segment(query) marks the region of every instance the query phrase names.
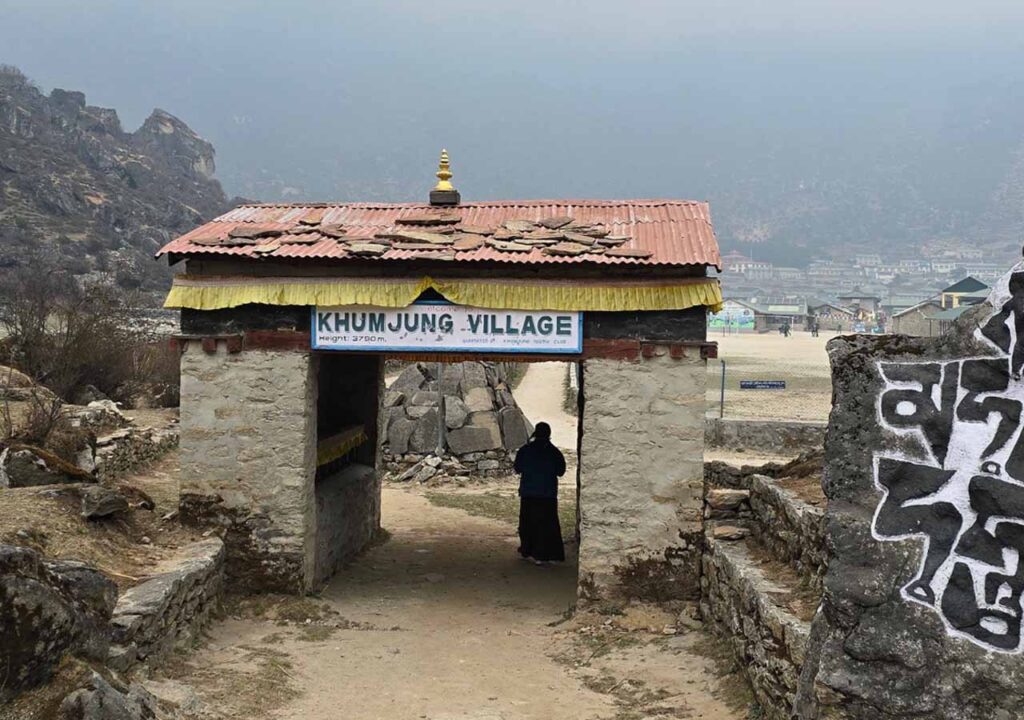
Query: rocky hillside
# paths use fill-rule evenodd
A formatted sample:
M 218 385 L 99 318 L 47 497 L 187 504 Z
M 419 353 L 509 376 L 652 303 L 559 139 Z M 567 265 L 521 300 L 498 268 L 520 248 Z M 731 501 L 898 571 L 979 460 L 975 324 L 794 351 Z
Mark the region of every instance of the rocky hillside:
M 55 261 L 77 275 L 108 274 L 124 288 L 162 289 L 171 277 L 166 265 L 153 260 L 154 251 L 171 238 L 227 210 L 231 206 L 214 174 L 214 148 L 179 119 L 162 110 L 155 110 L 137 131 L 125 132 L 115 110 L 87 105 L 84 93 L 57 89 L 45 96 L 15 68 L 0 66 L 0 268 L 11 268 L 38 254 Z

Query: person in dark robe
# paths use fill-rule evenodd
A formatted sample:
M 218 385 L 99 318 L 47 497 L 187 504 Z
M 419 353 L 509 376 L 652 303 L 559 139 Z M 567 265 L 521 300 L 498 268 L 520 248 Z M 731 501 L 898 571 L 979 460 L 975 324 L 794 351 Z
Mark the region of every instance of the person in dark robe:
M 529 442 L 518 450 L 513 467 L 521 476 L 519 491 L 520 500 L 519 533 L 520 542 L 519 553 L 525 559 L 538 564 L 565 560 L 565 556 L 557 505 L 558 478 L 566 473 L 566 463 L 561 451 L 551 443 L 551 428 L 546 422 L 538 422 Z

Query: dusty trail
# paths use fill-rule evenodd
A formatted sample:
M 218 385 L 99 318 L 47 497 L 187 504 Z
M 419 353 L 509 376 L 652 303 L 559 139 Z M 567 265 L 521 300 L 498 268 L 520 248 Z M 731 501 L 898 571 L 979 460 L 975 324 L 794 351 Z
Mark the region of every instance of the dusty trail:
M 575 564 L 538 569 L 515 558 L 514 528 L 506 522 L 471 516 L 460 510 L 437 507 L 413 489 L 384 488 L 384 525 L 393 533 L 389 541 L 372 549 L 336 577 L 321 596 L 328 609 L 327 624 L 279 621 L 283 614 L 229 619 L 214 626 L 209 643 L 170 674 L 194 687 L 215 717 L 251 720 L 258 717 L 292 720 L 380 720 L 550 720 L 597 720 L 641 717 L 737 720 L 745 715 L 729 708 L 721 698 L 737 694 L 735 688 L 724 690 L 711 662 L 693 650 L 708 639 L 700 630 L 666 637 L 663 627 L 676 621 L 673 615 L 648 609 L 637 621 L 642 630 L 614 630 L 612 620 L 600 615 L 564 621 L 575 599 Z M 614 621 L 629 622 L 630 614 Z
M 552 441 L 557 447 L 575 452 L 577 447 L 577 418 L 564 411 L 563 405 L 564 391 L 567 363 L 559 362 L 529 363 L 526 374 L 514 392 L 517 403 L 529 420 L 535 424 L 540 421 L 548 422 L 552 428 Z

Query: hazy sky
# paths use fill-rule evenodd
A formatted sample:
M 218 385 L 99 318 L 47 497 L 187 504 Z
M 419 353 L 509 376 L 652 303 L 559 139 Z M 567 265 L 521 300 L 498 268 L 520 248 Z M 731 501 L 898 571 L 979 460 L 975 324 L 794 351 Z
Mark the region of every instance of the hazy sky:
M 296 199 L 418 199 L 426 196 L 439 147 L 448 146 L 463 197 L 681 196 L 728 199 L 751 182 L 798 191 L 812 184 L 837 182 L 878 165 L 877 158 L 896 158 L 885 174 L 919 171 L 925 191 L 933 171 L 957 151 L 943 146 L 949 136 L 972 138 L 981 129 L 994 139 L 992 154 L 1007 153 L 1024 135 L 1020 117 L 1006 117 L 1024 95 L 1024 0 L 591 0 L 587 2 L 511 0 L 317 0 L 163 0 L 0 0 L 0 61 L 17 65 L 41 86 L 85 90 L 90 103 L 116 108 L 130 130 L 157 106 L 179 116 L 217 146 L 219 175 L 231 193 L 272 198 L 293 187 Z M 955 188 L 935 188 L 954 202 L 964 194 Z M 915 156 L 896 157 L 912 144 Z

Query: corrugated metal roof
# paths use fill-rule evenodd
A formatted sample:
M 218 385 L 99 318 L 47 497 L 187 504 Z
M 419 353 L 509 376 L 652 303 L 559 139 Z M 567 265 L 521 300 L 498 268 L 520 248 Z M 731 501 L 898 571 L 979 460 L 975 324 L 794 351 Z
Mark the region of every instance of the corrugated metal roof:
M 473 250 L 456 252 L 454 263 L 490 261 L 518 264 L 571 264 L 687 266 L 694 265 L 721 267 L 721 258 L 706 202 L 667 200 L 540 200 L 522 201 L 469 202 L 448 209 L 421 204 L 346 203 L 340 204 L 262 204 L 241 206 L 165 245 L 157 256 L 171 253 L 190 256 L 210 255 L 261 258 L 354 259 L 345 242 L 322 234 L 312 225 L 304 243 L 282 243 L 274 250 L 269 238 L 262 248 L 257 245 L 225 246 L 198 244 L 193 239 L 227 238 L 233 228 L 249 224 L 284 230 L 295 227 L 302 220 L 319 219 L 324 225 L 343 225 L 349 237 L 372 238 L 375 234 L 393 229 L 400 218 L 427 213 L 453 213 L 460 216 L 462 225 L 495 227 L 512 220 L 538 221 L 555 216 L 570 216 L 577 222 L 603 226 L 613 234 L 632 238 L 622 246 L 650 251 L 649 259 L 594 255 L 580 256 L 548 256 L 539 248 L 517 253 L 506 252 L 487 246 Z M 376 258 L 359 257 L 358 260 L 399 261 L 430 258 L 428 253 L 393 248 Z

